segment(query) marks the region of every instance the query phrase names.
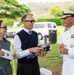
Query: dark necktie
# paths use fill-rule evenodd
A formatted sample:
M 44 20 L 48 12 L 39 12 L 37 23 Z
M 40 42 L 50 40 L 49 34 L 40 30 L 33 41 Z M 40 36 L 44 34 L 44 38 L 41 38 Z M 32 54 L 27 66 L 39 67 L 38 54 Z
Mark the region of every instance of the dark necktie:
M 32 31 L 29 31 L 30 36 L 32 33 Z

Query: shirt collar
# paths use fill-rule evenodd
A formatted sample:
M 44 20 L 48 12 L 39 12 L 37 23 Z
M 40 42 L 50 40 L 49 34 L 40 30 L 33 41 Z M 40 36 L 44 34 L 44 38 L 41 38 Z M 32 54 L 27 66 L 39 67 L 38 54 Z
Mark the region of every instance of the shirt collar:
M 28 32 L 33 30 L 29 30 L 25 28 L 22 29 L 28 33 L 30 33 Z

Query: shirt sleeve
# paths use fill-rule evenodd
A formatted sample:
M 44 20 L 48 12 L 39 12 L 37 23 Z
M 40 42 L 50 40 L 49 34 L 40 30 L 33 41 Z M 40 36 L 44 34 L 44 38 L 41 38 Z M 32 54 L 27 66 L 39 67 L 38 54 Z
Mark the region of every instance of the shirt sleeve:
M 29 49 L 23 50 L 21 48 L 21 43 L 20 39 L 18 35 L 15 35 L 14 40 L 14 49 L 16 53 L 16 58 L 19 59 L 25 57 L 30 54 Z
M 38 47 L 40 44 L 40 40 L 38 36 Z

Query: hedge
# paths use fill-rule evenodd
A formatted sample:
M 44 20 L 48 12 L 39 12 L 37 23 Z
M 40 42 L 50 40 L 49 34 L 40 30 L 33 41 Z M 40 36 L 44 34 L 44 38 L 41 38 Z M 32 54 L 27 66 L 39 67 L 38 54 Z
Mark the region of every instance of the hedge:
M 37 22 L 54 22 L 58 25 L 57 26 L 63 25 L 63 21 L 59 18 L 40 18 L 35 21 Z

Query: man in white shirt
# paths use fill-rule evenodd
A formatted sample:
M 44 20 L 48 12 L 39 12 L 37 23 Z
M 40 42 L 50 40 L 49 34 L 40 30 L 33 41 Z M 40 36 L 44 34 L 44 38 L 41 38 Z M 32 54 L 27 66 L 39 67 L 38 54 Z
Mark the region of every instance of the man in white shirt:
M 63 11 L 64 18 L 63 16 L 62 18 L 64 22 L 64 26 L 67 28 L 68 28 L 64 33 L 62 39 L 61 40 L 61 44 L 59 48 L 60 48 L 60 53 L 62 54 L 63 58 L 63 62 L 62 75 L 74 75 L 74 12 L 72 11 Z
M 20 74 L 25 75 L 40 75 L 40 73 L 38 61 L 38 56 L 37 55 L 40 54 L 41 56 L 45 56 L 46 52 L 42 50 L 44 49 L 39 47 L 37 47 L 41 44 L 39 42 L 37 33 L 31 30 L 33 27 L 35 20 L 33 18 L 31 14 L 24 14 L 21 19 L 21 20 L 23 24 L 24 28 L 15 35 L 14 40 L 14 47 L 16 52 L 16 56 L 18 60 L 17 71 L 17 75 L 22 75 Z M 31 55 L 31 54 L 37 54 L 35 55 L 37 56 L 33 56 L 32 58 L 27 57 Z

